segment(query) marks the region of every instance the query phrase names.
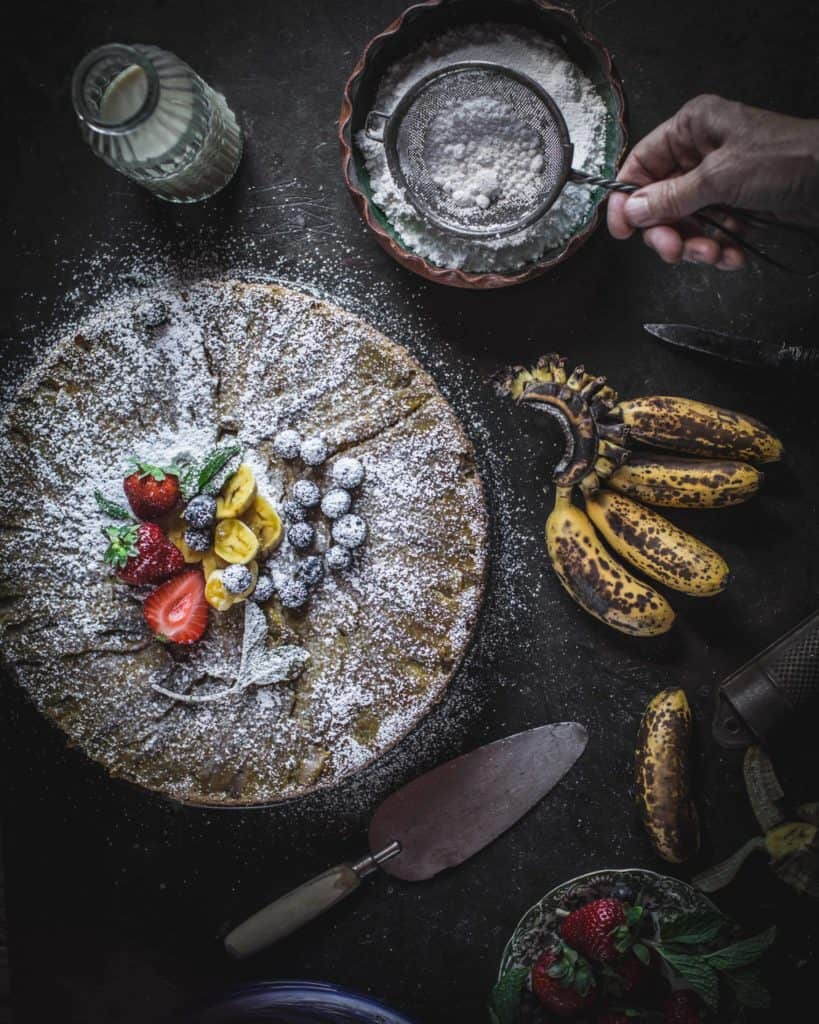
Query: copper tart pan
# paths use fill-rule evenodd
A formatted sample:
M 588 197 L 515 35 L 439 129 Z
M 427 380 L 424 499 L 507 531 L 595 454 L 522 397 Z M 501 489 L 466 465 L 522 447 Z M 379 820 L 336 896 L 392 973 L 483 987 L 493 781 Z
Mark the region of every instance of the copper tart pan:
M 573 12 L 541 0 L 427 0 L 412 6 L 367 44 L 345 86 L 338 131 L 344 178 L 358 210 L 380 245 L 402 266 L 428 280 L 455 287 L 477 289 L 509 287 L 538 277 L 576 252 L 593 233 L 601 218 L 598 206 L 567 243 L 545 253 L 543 257 L 515 271 L 479 273 L 441 267 L 416 254 L 406 247 L 381 210 L 373 203 L 368 174 L 363 159 L 354 142 L 355 133 L 362 129 L 367 112 L 372 108 L 381 78 L 388 67 L 417 49 L 422 43 L 456 26 L 485 21 L 523 25 L 558 43 L 599 88 L 609 112 L 605 167 L 601 171 L 614 177 L 626 148 L 625 105 L 623 89 L 609 52 L 595 37 L 583 29 Z

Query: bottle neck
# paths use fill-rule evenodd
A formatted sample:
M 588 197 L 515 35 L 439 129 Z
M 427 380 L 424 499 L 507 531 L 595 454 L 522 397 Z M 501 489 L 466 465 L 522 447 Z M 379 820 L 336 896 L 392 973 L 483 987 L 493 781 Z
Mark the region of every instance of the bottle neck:
M 102 135 L 128 135 L 150 118 L 157 106 L 160 91 L 158 74 L 146 47 L 109 44 L 94 50 L 85 56 L 75 70 L 72 82 L 72 101 L 77 116 L 89 131 Z

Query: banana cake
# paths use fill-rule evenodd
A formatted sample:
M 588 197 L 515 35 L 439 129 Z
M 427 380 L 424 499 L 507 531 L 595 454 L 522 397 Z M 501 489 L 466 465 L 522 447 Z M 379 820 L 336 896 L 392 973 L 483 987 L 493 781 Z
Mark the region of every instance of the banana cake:
M 483 597 L 487 551 L 486 503 L 472 448 L 453 410 L 415 359 L 360 318 L 312 296 L 278 285 L 223 280 L 152 291 L 150 300 L 111 302 L 54 347 L 21 386 L 0 423 L 0 633 L 5 669 L 75 745 L 117 777 L 185 802 L 215 805 L 250 805 L 285 800 L 334 784 L 370 763 L 408 733 L 442 696 L 468 646 Z M 172 492 L 184 469 L 214 450 L 205 469 L 193 472 L 194 494 L 173 532 L 121 507 L 125 472 L 135 488 L 149 497 Z M 132 569 L 153 539 L 166 546 L 159 588 L 149 593 Z M 209 495 L 204 483 L 237 451 L 242 463 L 220 492 Z M 199 601 L 202 612 L 195 644 L 175 626 L 190 601 Z M 178 597 L 158 609 L 165 587 Z M 117 521 L 107 526 L 101 508 Z

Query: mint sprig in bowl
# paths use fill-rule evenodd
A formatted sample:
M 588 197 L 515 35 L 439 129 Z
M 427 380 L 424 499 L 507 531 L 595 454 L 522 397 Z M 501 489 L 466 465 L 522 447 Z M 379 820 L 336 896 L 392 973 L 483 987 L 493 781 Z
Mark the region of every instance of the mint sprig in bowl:
M 662 1002 L 672 991 L 687 989 L 694 993 L 702 1022 L 743 1022 L 745 1008 L 767 1007 L 770 998 L 759 977 L 758 962 L 775 938 L 774 927 L 748 938 L 742 937 L 738 926 L 721 912 L 703 893 L 679 880 L 642 869 L 615 869 L 585 874 L 556 886 L 523 915 L 505 948 L 488 1010 L 492 1024 L 532 1024 L 551 1019 L 532 992 L 531 969 L 546 950 L 567 947 L 560 933 L 561 923 L 573 912 L 598 900 L 614 899 L 622 902 L 627 923 L 615 931 L 630 935 L 623 954 L 644 964 L 650 984 L 626 991 L 616 985 L 617 963 L 593 963 L 597 998 L 590 1012 L 618 1011 L 637 1024 L 663 1020 Z

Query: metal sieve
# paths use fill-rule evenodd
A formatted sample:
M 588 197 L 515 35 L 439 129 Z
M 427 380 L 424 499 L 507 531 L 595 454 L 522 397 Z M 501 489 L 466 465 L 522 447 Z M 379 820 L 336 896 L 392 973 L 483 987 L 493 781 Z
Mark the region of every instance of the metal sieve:
M 563 116 L 549 94 L 536 82 L 524 74 L 495 63 L 478 61 L 453 64 L 425 76 L 409 89 L 392 112 L 370 111 L 364 127 L 368 137 L 383 144 L 390 172 L 422 218 L 455 235 L 473 238 L 504 236 L 522 230 L 542 217 L 556 201 L 567 181 L 620 189 L 621 183 L 572 170 L 573 148 Z M 533 151 L 543 166 L 530 177 L 529 187 L 518 191 L 501 189 L 485 206 L 459 200 L 435 178 L 429 143 L 437 118 L 483 96 L 499 101 L 509 110 L 509 114 L 537 138 L 537 148 Z
M 516 70 L 491 62 L 474 61 L 451 64 L 422 78 L 406 92 L 392 112 L 370 111 L 365 122 L 365 134 L 383 145 L 391 174 L 421 218 L 454 235 L 469 238 L 503 237 L 528 227 L 548 211 L 568 183 L 628 193 L 638 190 L 637 185 L 572 169 L 573 148 L 563 116 L 549 94 L 534 80 Z M 531 152 L 539 157 L 539 171 L 530 175 L 527 187 L 518 191 L 499 189 L 480 204 L 453 193 L 431 166 L 430 136 L 435 132 L 436 118 L 484 96 L 496 99 L 508 109 L 508 116 L 528 128 L 536 142 Z M 686 218 L 704 224 L 706 232 L 723 237 L 770 265 L 804 278 L 819 275 L 815 262 L 819 252 L 819 237 L 814 231 L 756 213 L 715 204 Z M 799 260 L 812 262 L 807 270 L 791 260 L 784 262 L 777 251 L 786 235 L 791 244 L 796 237 L 802 244 Z M 738 233 L 738 229 L 764 229 L 774 253 L 766 251 Z

